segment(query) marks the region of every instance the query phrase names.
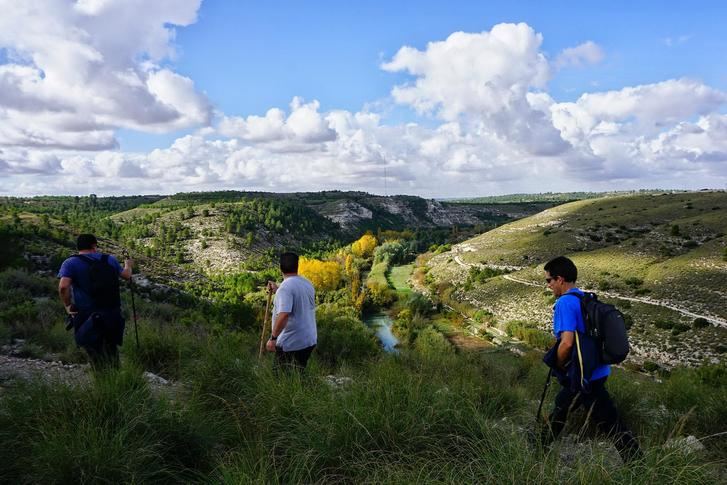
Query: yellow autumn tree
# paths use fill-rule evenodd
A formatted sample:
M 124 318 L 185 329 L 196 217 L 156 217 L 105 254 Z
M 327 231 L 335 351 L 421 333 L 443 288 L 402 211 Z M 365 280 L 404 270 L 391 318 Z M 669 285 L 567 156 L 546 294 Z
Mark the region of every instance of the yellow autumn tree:
M 315 259 L 304 258 L 300 258 L 299 265 L 299 274 L 309 280 L 313 284 L 317 291 L 326 291 L 335 290 L 340 285 L 342 269 L 340 264 L 334 261 L 323 261 Z
M 362 257 L 367 258 L 372 256 L 375 248 L 377 244 L 377 240 L 371 233 L 367 233 L 359 239 L 352 244 L 351 249 L 353 254 L 358 257 Z

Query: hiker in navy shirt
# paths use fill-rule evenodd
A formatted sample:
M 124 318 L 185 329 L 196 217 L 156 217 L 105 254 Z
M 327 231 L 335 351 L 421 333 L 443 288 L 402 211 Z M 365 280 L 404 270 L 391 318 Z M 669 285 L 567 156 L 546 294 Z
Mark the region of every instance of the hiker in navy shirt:
M 93 234 L 80 234 L 77 239 L 78 254 L 72 256 L 63 262 L 59 271 L 59 294 L 74 329 L 77 343 L 87 351 L 95 368 L 100 364 L 111 364 L 118 365 L 118 346 L 122 344 L 125 321 L 121 314 L 118 278 L 130 279 L 132 272 L 133 260 L 127 259 L 123 268 L 113 256 L 97 252 L 97 240 Z M 109 294 L 98 294 L 97 282 L 93 280 L 94 265 L 105 263 L 111 269 L 103 268 L 110 276 L 112 285 Z M 104 272 L 96 270 L 97 274 Z
M 622 421 L 614 404 L 604 385 L 610 373 L 610 366 L 601 364 L 594 367 L 590 375 L 582 376 L 588 381 L 587 392 L 578 386 L 573 386 L 565 379 L 561 379 L 561 389 L 555 400 L 555 407 L 548 420 L 549 428 L 544 432 L 543 443 L 548 444 L 558 437 L 564 427 L 569 411 L 583 405 L 590 413 L 591 417 L 601 431 L 614 437 L 616 447 L 625 463 L 641 456 L 639 445 L 631 432 Z M 547 286 L 557 299 L 554 308 L 554 332 L 558 343 L 556 369 L 561 377 L 567 374 L 577 337 L 582 341 L 586 331 L 582 313 L 580 299 L 576 294 L 582 294 L 581 290 L 576 287 L 577 269 L 574 263 L 568 258 L 562 256 L 549 261 L 544 267 Z

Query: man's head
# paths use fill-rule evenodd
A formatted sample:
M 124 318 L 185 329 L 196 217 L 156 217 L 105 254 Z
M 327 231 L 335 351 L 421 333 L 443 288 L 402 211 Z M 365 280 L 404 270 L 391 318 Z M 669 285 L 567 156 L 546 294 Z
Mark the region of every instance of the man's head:
M 575 283 L 577 279 L 577 269 L 574 263 L 569 259 L 563 256 L 559 256 L 546 263 L 544 267 L 546 283 L 548 287 L 557 298 L 567 292 Z
M 96 237 L 92 234 L 80 234 L 77 239 L 77 248 L 79 251 L 84 250 L 95 250 L 98 243 Z
M 298 270 L 298 264 L 299 258 L 297 254 L 290 252 L 285 252 L 280 255 L 280 268 L 283 274 L 297 274 Z

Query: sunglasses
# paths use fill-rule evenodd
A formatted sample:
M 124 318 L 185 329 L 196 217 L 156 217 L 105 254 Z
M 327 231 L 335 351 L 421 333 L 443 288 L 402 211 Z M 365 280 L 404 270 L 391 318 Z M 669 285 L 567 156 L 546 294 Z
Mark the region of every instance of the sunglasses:
M 558 276 L 554 276 L 556 277 L 546 277 L 545 280 L 548 285 L 551 281 L 556 280 L 557 280 Z

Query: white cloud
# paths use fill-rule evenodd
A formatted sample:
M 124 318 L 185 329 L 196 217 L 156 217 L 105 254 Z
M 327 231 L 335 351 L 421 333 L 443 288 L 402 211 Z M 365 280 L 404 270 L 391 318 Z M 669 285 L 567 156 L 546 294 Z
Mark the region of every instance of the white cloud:
M 692 35 L 681 35 L 674 37 L 667 37 L 663 39 L 663 43 L 668 47 L 671 47 L 681 45 L 687 42 L 691 39 Z
M 221 134 L 247 141 L 263 143 L 269 142 L 284 141 L 302 143 L 319 143 L 334 140 L 336 133 L 318 111 L 320 106 L 317 100 L 306 104 L 301 98 L 295 97 L 290 104 L 290 113 L 287 118 L 282 110 L 275 108 L 269 110 L 264 117 L 251 115 L 246 118 L 238 117 L 223 117 L 218 128 Z
M 529 191 L 664 187 L 723 186 L 727 179 L 727 116 L 719 113 L 727 101 L 727 94 L 693 79 L 677 79 L 603 92 L 584 93 L 573 102 L 559 102 L 548 93 L 548 80 L 563 67 L 600 61 L 601 48 L 590 42 L 565 50 L 550 63 L 542 48 L 543 36 L 525 24 L 502 24 L 480 33 L 457 32 L 420 50 L 404 46 L 381 68 L 410 75 L 410 82 L 391 88 L 394 102 L 429 116 L 425 123 L 393 123 L 386 116 L 389 107 L 376 102 L 359 112 L 340 110 L 321 111 L 320 102 L 293 98 L 288 107 L 272 107 L 262 115 L 235 116 L 219 112 L 216 123 L 208 127 L 209 103 L 195 91 L 193 81 L 160 64 L 173 55 L 173 26 L 195 22 L 198 1 L 149 3 L 149 17 L 142 18 L 117 0 L 89 0 L 77 2 L 72 10 L 59 0 L 46 2 L 47 14 L 23 33 L 14 33 L 12 62 L 0 67 L 0 192 L 19 194 L 60 193 L 165 193 L 194 190 L 239 189 L 287 191 L 334 189 L 366 190 L 381 193 L 412 193 L 428 196 L 450 196 Z M 169 147 L 145 153 L 115 152 L 114 130 L 121 126 L 154 132 L 197 125 L 195 132 L 177 139 Z M 7 41 L 7 21 L 0 19 L 0 45 Z M 51 56 L 50 40 L 58 42 L 58 57 Z M 11 10 L 18 20 L 24 7 L 19 3 Z M 119 35 L 128 26 L 134 36 Z M 118 26 L 107 19 L 119 18 Z
M 698 81 L 686 79 L 673 79 L 654 84 L 628 87 L 618 91 L 585 94 L 580 97 L 577 103 L 590 113 L 603 119 L 615 121 L 626 121 L 632 117 L 641 123 L 656 126 L 661 126 L 687 119 L 692 116 L 714 111 L 727 101 L 727 97 L 725 93 L 705 85 Z
M 173 41 L 174 35 L 173 25 L 182 26 L 195 22 L 200 0 L 161 0 L 153 2 L 138 0 L 90 0 L 75 2 L 68 0 L 31 0 L 22 2 L 0 0 L 0 47 L 11 53 L 8 63 L 0 65 L 0 145 L 58 147 L 83 150 L 107 149 L 116 145 L 112 130 L 120 127 L 157 132 L 208 123 L 211 113 L 210 105 L 204 96 L 195 91 L 192 80 L 159 66 L 159 62 L 174 55 Z
M 410 105 L 420 112 L 437 111 L 442 118 L 452 120 L 465 113 L 493 113 L 506 111 L 512 103 L 522 99 L 530 87 L 543 88 L 549 77 L 549 64 L 540 49 L 543 37 L 526 24 L 497 24 L 491 31 L 474 34 L 461 32 L 452 33 L 445 41 L 430 42 L 424 52 L 407 46 L 401 48 L 391 61 L 382 65 L 383 69 L 392 72 L 405 71 L 417 78 L 415 83 L 395 87 L 391 94 L 398 103 Z
M 592 41 L 588 41 L 575 47 L 573 47 L 564 49 L 557 57 L 555 61 L 556 68 L 562 68 L 570 66 L 573 66 L 577 67 L 586 64 L 596 64 L 602 61 L 604 54 L 600 46 Z

